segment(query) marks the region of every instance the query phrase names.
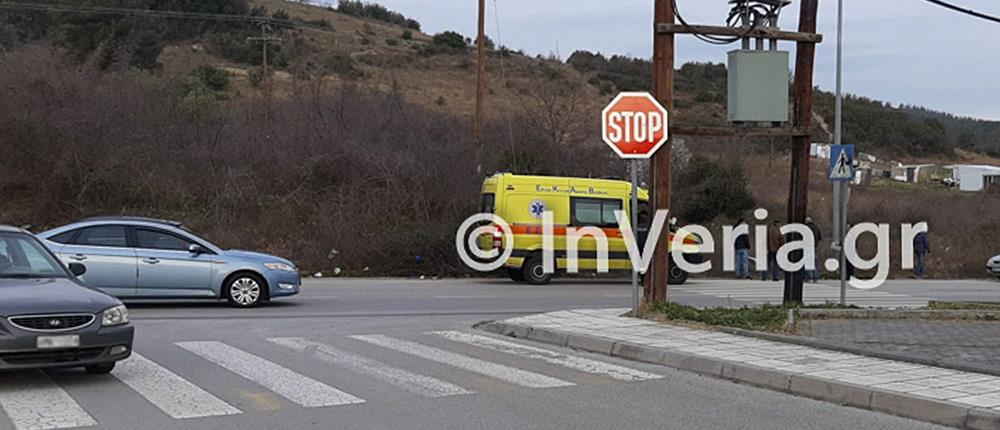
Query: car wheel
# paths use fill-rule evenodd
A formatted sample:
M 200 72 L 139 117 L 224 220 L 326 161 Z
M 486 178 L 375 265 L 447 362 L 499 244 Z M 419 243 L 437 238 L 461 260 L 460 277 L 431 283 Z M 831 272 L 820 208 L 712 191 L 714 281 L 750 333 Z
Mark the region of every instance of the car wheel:
M 86 372 L 92 374 L 108 374 L 112 372 L 116 366 L 116 362 L 107 363 L 88 366 L 84 367 Z
M 688 278 L 689 274 L 676 265 L 675 264 L 671 264 L 669 269 L 668 282 L 669 285 L 681 285 L 685 283 Z
M 525 280 L 523 273 L 521 269 L 511 268 L 507 268 L 506 270 L 508 277 L 512 280 L 516 282 L 524 282 Z
M 553 277 L 553 273 L 545 273 L 542 258 L 537 254 L 526 259 L 521 270 L 522 275 L 521 275 L 528 284 L 537 285 L 541 285 L 548 284 Z
M 266 286 L 263 280 L 257 276 L 252 274 L 241 274 L 230 279 L 225 287 L 226 296 L 228 303 L 232 306 L 242 308 L 248 308 L 256 306 L 264 302 L 266 292 L 265 290 Z

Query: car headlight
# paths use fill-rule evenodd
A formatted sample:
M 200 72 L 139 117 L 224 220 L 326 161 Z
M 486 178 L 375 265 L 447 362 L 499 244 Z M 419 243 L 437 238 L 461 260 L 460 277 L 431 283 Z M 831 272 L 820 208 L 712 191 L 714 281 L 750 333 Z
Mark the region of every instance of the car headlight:
M 123 325 L 129 322 L 128 311 L 124 305 L 119 305 L 106 310 L 103 312 L 102 321 L 102 326 L 106 327 L 111 326 Z
M 267 269 L 272 270 L 278 270 L 292 272 L 296 272 L 296 268 L 291 265 L 286 263 L 265 263 L 264 265 Z

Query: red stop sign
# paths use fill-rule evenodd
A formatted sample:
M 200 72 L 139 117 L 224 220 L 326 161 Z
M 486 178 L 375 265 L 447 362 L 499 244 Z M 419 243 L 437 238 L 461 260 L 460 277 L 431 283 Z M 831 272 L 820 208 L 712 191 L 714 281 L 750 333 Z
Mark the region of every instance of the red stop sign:
M 602 111 L 602 133 L 603 139 L 621 158 L 650 158 L 668 139 L 668 112 L 650 94 L 642 92 L 622 92 Z

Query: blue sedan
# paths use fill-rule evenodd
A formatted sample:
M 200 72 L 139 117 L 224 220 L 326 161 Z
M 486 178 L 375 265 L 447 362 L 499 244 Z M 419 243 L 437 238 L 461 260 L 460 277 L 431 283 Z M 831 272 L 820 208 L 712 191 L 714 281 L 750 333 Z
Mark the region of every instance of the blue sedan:
M 195 235 L 177 222 L 135 217 L 102 217 L 86 219 L 41 233 L 37 236 L 65 263 L 85 263 L 88 271 L 82 279 L 89 286 L 123 299 L 183 299 L 198 298 L 227 300 L 232 306 L 246 308 L 263 304 L 274 298 L 299 294 L 301 282 L 297 267 L 289 260 L 262 253 L 222 249 Z

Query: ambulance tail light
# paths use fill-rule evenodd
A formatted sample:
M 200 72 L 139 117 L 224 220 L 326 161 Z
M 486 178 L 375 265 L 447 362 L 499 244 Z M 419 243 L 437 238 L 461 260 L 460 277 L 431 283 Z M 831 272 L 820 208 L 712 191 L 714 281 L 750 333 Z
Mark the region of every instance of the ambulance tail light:
M 494 232 L 492 233 L 493 243 L 493 247 L 496 249 L 503 249 L 503 233 L 502 229 L 498 226 L 496 226 Z

